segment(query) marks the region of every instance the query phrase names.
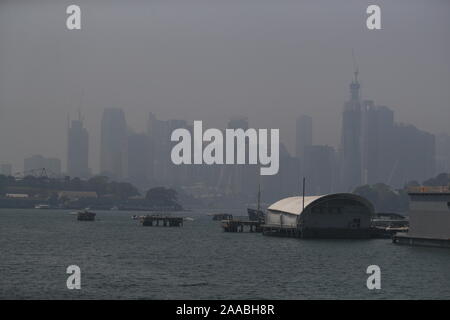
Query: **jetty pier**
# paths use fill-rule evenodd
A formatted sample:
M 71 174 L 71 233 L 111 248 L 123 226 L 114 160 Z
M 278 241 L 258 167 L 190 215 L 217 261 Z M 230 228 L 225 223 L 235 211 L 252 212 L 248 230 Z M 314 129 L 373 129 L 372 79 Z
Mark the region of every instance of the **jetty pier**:
M 183 218 L 181 217 L 177 217 L 158 215 L 147 215 L 141 217 L 140 220 L 143 226 L 153 226 L 174 227 L 178 227 L 183 226 Z
M 262 232 L 262 222 L 260 221 L 254 221 L 243 219 L 234 219 L 230 220 L 223 220 L 222 223 L 222 227 L 225 232 Z

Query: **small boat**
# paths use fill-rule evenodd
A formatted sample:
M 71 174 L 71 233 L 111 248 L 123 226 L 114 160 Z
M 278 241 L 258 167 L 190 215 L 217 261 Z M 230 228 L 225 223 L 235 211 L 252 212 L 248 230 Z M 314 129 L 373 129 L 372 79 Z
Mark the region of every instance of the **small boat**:
M 220 213 L 218 214 L 213 214 L 213 220 L 216 221 L 229 220 L 233 219 L 233 215 L 231 214 L 224 213 Z
M 80 221 L 95 221 L 96 213 L 88 211 L 86 208 L 84 211 L 81 211 L 77 213 L 77 220 Z
M 37 206 L 36 204 L 34 208 L 37 209 L 48 209 L 51 207 L 47 204 L 38 204 Z

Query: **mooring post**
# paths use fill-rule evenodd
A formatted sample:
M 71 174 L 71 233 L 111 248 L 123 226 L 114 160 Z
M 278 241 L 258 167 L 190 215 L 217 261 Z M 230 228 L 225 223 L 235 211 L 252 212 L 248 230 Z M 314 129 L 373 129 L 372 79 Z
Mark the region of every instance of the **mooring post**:
M 303 192 L 302 207 L 302 213 L 304 209 L 305 195 L 305 177 L 303 177 Z

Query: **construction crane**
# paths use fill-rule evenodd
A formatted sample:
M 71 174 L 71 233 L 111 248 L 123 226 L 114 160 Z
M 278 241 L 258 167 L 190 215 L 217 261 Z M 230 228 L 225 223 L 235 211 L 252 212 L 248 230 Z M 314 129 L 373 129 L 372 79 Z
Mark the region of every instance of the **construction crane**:
M 352 48 L 352 59 L 354 71 L 355 78 L 355 82 L 358 82 L 359 67 L 358 67 L 355 56 L 354 51 Z
M 53 178 L 55 179 L 60 177 L 60 175 L 55 173 L 49 169 L 43 168 L 35 168 L 37 169 L 26 170 L 21 172 L 17 172 L 12 175 L 16 178 L 24 178 L 28 176 L 32 176 L 36 178 L 48 179 Z

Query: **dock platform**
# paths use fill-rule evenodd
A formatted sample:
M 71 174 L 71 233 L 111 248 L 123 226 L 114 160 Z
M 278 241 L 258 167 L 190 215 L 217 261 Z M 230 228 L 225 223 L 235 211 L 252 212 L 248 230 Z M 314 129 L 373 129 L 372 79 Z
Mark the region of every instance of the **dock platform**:
M 301 236 L 300 232 L 299 231 L 296 227 L 284 226 L 280 227 L 279 225 L 263 225 L 261 226 L 263 235 L 271 236 L 284 237 L 289 237 L 300 238 Z
M 262 232 L 262 222 L 260 221 L 254 221 L 242 219 L 232 219 L 230 220 L 223 220 L 222 223 L 222 227 L 225 232 L 251 232 L 249 233 L 258 232 Z
M 216 221 L 229 220 L 233 219 L 233 215 L 231 214 L 224 213 L 220 213 L 218 214 L 213 214 L 212 217 L 213 215 L 213 220 Z
M 428 238 L 409 236 L 408 233 L 396 233 L 392 238 L 392 242 L 395 244 L 415 246 L 434 247 L 446 248 L 450 248 L 450 239 L 438 239 Z
M 178 227 L 183 226 L 183 218 L 181 217 L 164 216 L 160 215 L 148 215 L 141 217 L 140 220 L 143 226 L 154 226 L 173 227 Z

